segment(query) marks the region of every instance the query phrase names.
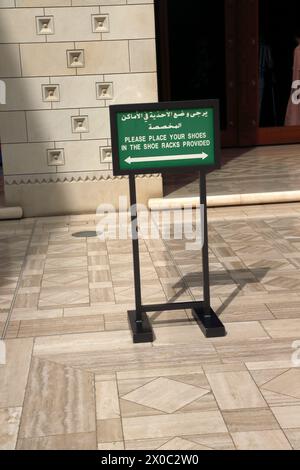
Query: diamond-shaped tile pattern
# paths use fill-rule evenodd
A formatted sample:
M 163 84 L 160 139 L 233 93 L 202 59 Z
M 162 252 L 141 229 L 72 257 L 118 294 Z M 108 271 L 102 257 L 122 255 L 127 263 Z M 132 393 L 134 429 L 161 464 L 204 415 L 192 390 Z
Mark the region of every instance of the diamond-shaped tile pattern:
M 164 378 L 160 378 L 124 396 L 123 399 L 142 405 L 162 411 L 166 413 L 172 413 L 203 396 L 209 393 L 210 391 Z
M 263 388 L 270 391 L 281 394 L 293 397 L 300 399 L 300 369 L 293 369 L 289 371 L 269 382 L 269 383 L 265 384 Z

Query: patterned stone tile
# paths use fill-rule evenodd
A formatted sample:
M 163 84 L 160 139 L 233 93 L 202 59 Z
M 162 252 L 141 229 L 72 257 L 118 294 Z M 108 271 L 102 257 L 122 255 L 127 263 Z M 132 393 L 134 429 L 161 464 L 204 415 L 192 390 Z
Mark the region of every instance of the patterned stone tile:
M 265 430 L 263 431 L 244 432 L 238 433 L 233 433 L 232 436 L 236 446 L 238 450 L 261 450 L 265 451 L 269 450 L 293 450 L 285 435 L 281 430 L 273 431 L 269 431 Z
M 159 378 L 124 396 L 123 399 L 142 405 L 150 407 L 168 413 L 172 413 L 201 397 L 207 394 L 207 390 L 196 387 L 165 378 Z
M 293 369 L 286 372 L 267 383 L 263 387 L 264 389 L 273 392 L 289 396 L 300 399 L 300 369 Z
M 191 413 L 163 415 L 135 418 L 123 418 L 123 427 L 125 440 L 152 439 L 156 438 L 186 436 L 191 436 L 204 433 L 208 434 L 221 433 L 226 433 L 227 430 L 222 417 L 218 411 L 206 412 Z
M 95 417 L 94 384 L 93 375 L 87 372 L 66 367 L 34 358 L 32 364 L 26 392 L 19 436 L 21 439 L 45 437 L 57 435 L 86 433 L 95 432 Z
M 96 450 L 96 435 L 95 431 L 90 433 L 68 434 L 44 437 L 19 439 L 17 445 L 18 450 L 85 450 Z
M 42 288 L 40 294 L 38 306 L 40 308 L 46 309 L 49 308 L 59 308 L 77 306 L 88 306 L 90 302 L 90 296 L 89 292 L 88 287 L 58 288 Z
M 17 408 L 10 408 L 6 409 L 4 408 L 0 409 L 0 450 L 14 450 L 16 445 L 19 427 L 22 409 L 21 406 Z

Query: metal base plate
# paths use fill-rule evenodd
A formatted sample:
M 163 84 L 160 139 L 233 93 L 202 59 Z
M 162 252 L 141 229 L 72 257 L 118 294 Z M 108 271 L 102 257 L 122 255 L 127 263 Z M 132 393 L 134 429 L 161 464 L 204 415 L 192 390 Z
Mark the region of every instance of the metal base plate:
M 152 326 L 150 322 L 146 313 L 142 313 L 142 323 L 136 323 L 136 311 L 129 311 L 128 314 L 129 323 L 132 333 L 134 343 L 149 343 L 154 341 L 154 334 Z
M 199 325 L 200 328 L 204 334 L 206 338 L 210 338 L 225 337 L 227 334 L 225 328 L 223 324 L 219 319 L 215 312 L 211 308 L 209 313 L 205 313 L 204 307 L 202 308 L 193 309 L 192 311 L 195 319 Z

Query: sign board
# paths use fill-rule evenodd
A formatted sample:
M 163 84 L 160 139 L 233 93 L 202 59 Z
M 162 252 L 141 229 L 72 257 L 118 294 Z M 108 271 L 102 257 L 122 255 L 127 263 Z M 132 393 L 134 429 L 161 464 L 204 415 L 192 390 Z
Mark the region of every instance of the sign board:
M 135 174 L 142 174 L 161 173 L 169 170 L 176 171 L 199 171 L 203 169 L 215 169 L 220 167 L 220 142 L 219 119 L 219 101 L 211 100 L 200 101 L 126 105 L 115 105 L 110 107 L 112 137 L 113 171 L 115 176 Z

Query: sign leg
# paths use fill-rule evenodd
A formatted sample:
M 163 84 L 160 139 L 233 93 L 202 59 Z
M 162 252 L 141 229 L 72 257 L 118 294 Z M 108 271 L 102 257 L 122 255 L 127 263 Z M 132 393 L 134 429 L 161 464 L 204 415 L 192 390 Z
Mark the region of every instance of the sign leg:
M 129 324 L 132 331 L 134 343 L 145 343 L 154 341 L 154 336 L 152 327 L 146 313 L 145 314 L 142 310 L 141 281 L 140 268 L 139 245 L 137 220 L 138 222 L 137 205 L 135 175 L 130 175 L 129 179 L 130 187 L 130 201 L 132 237 L 133 253 L 134 276 L 135 294 L 135 301 L 136 311 L 128 311 Z
M 205 336 L 209 338 L 226 336 L 225 327 L 211 307 L 210 296 L 210 286 L 209 263 L 208 231 L 207 206 L 206 173 L 201 172 L 200 177 L 200 191 L 201 213 L 203 213 L 202 220 L 201 219 L 203 237 L 202 244 L 203 283 L 203 293 L 204 299 L 202 308 L 193 309 L 193 314 Z

